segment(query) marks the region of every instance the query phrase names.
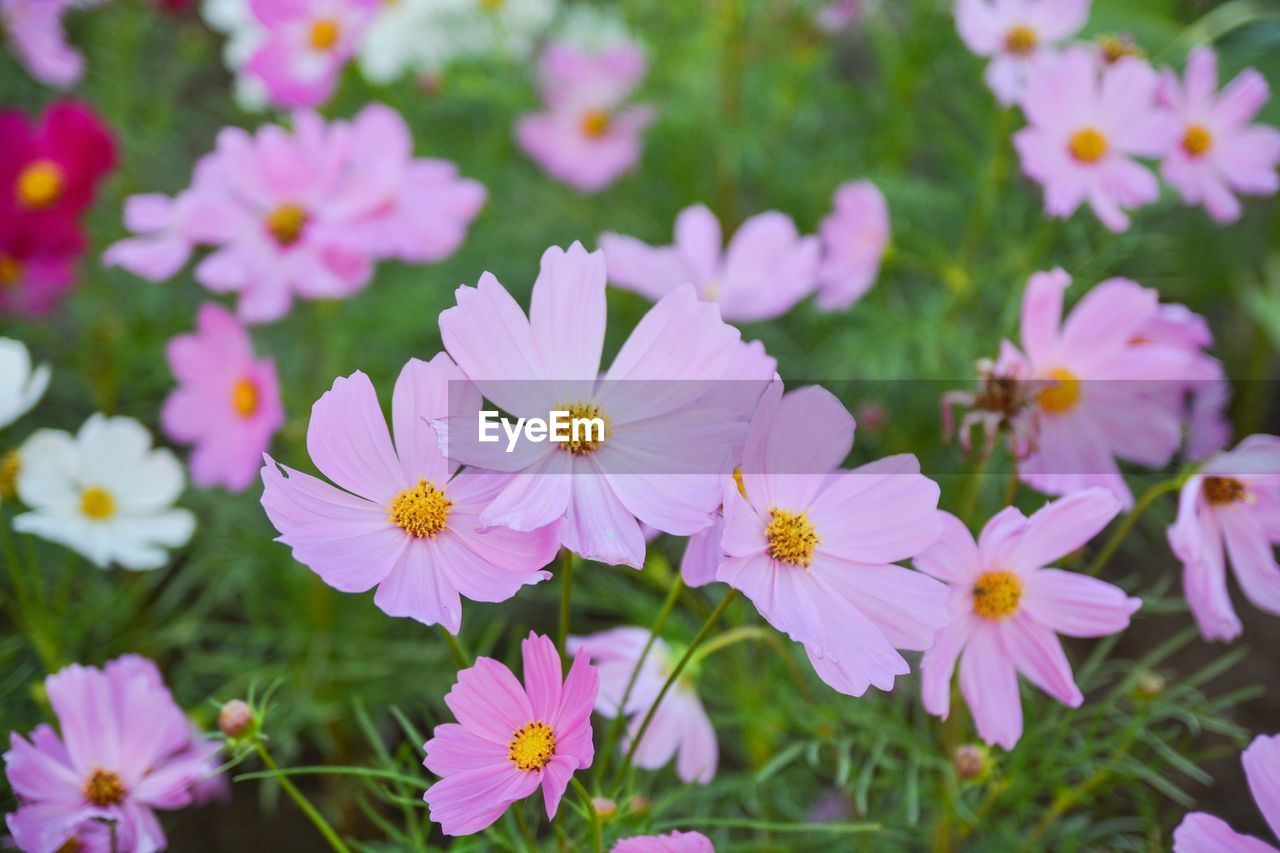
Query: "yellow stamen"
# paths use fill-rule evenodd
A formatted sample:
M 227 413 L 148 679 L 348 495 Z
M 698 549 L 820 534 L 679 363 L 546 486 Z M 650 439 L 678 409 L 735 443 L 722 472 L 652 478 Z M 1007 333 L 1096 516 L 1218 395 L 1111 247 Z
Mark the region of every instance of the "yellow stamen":
M 1131 57 L 1141 57 L 1143 52 L 1131 37 L 1123 35 L 1105 35 L 1098 39 L 1104 62 L 1109 65 L 1113 64 L 1124 58 Z
M 1246 496 L 1246 489 L 1243 483 L 1233 478 L 1214 476 L 1208 476 L 1203 481 L 1202 490 L 1206 500 L 1211 506 L 1221 506 L 1226 505 L 1244 500 Z
M 125 787 L 119 775 L 114 772 L 98 768 L 94 768 L 83 788 L 83 793 L 87 801 L 95 806 L 104 807 L 117 804 L 125 798 Z
M 1079 401 L 1080 395 L 1080 380 L 1070 371 L 1060 368 L 1049 371 L 1049 376 L 1054 382 L 1043 389 L 1039 394 L 1037 400 L 1042 409 L 1051 414 L 1060 415 L 1068 412 L 1075 408 Z
M 1207 128 L 1201 125 L 1192 125 L 1187 128 L 1182 143 L 1183 150 L 1191 157 L 1200 157 L 1207 153 L 1213 146 L 1213 136 Z
M 537 721 L 524 725 L 514 733 L 509 745 L 509 757 L 518 769 L 524 771 L 538 770 L 548 764 L 555 753 L 556 741 L 552 729 L 544 723 Z
M 590 138 L 599 138 L 604 136 L 610 129 L 612 122 L 610 114 L 604 110 L 594 109 L 584 114 L 580 124 L 582 132 Z
M 448 499 L 444 491 L 438 488 L 430 481 L 424 478 L 414 486 L 400 492 L 387 507 L 389 520 L 415 538 L 434 538 L 442 530 L 446 528 L 454 501 Z
M 973 589 L 974 612 L 984 618 L 997 621 L 1010 617 L 1017 612 L 1022 594 L 1022 583 L 1018 575 L 1010 571 L 993 571 L 982 574 L 975 583 Z
M 0 500 L 8 499 L 16 496 L 16 485 L 21 466 L 21 459 L 18 451 L 14 449 L 7 452 L 0 456 Z
M 1005 38 L 1005 50 L 1014 55 L 1024 56 L 1032 52 L 1038 46 L 1038 34 L 1032 29 L 1024 25 L 1016 25 L 1008 31 Z
M 65 177 L 59 165 L 49 160 L 36 160 L 29 165 L 19 174 L 16 184 L 16 192 L 19 205 L 30 210 L 42 210 L 52 206 L 61 198 L 65 187 Z
M 0 289 L 7 289 L 16 286 L 22 277 L 24 267 L 21 261 L 10 255 L 0 253 Z
M 555 443 L 559 449 L 577 455 L 587 455 L 602 447 L 612 434 L 611 420 L 605 411 L 596 403 L 579 401 L 563 402 L 554 407 L 553 411 L 565 411 L 569 413 L 568 441 Z M 603 422 L 603 432 L 592 422 L 595 418 Z M 574 440 L 575 425 L 577 430 L 577 440 Z
M 309 44 L 316 51 L 330 51 L 337 45 L 341 35 L 341 27 L 338 21 L 331 18 L 319 18 L 312 23 L 309 33 Z
M 812 563 L 815 550 L 821 540 L 812 523 L 804 512 L 796 513 L 770 506 L 769 521 L 764 531 L 768 544 L 767 549 L 770 557 L 793 566 L 809 567 Z
M 242 418 L 248 418 L 257 411 L 260 403 L 260 397 L 258 388 L 255 382 L 248 378 L 242 378 L 236 382 L 232 389 L 231 402 L 233 410 Z
M 741 496 L 746 500 L 747 496 L 741 466 L 738 466 L 733 470 L 732 475 L 738 490 Z
M 1086 128 L 1076 132 L 1071 138 L 1068 145 L 1071 155 L 1079 162 L 1086 164 L 1093 164 L 1101 160 L 1107 155 L 1109 148 L 1108 140 L 1101 132 L 1093 128 Z
M 116 511 L 116 504 L 113 495 L 104 488 L 97 486 L 90 486 L 81 492 L 81 512 L 88 518 L 95 521 L 104 521 L 112 517 Z
M 268 216 L 266 220 L 266 228 L 273 238 L 282 246 L 289 246 L 297 242 L 309 220 L 309 214 L 300 206 L 288 203 L 275 208 Z

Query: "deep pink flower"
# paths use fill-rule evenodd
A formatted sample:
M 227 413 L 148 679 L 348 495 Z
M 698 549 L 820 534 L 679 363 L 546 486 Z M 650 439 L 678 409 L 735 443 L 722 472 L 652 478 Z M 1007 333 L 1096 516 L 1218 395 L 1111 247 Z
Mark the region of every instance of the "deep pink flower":
M 1182 82 L 1172 70 L 1165 70 L 1157 96 L 1175 114 L 1181 133 L 1180 142 L 1170 147 L 1161 167 L 1162 176 L 1191 204 L 1203 204 L 1216 221 L 1226 224 L 1239 218 L 1242 208 L 1235 194 L 1274 195 L 1280 186 L 1276 165 L 1280 164 L 1280 129 L 1251 123 L 1269 97 L 1269 85 L 1255 69 L 1246 69 L 1219 93 L 1217 55 L 1210 47 L 1198 47 L 1191 52 Z
M 577 654 L 567 675 L 562 678 L 562 663 L 550 638 L 532 633 L 522 644 L 524 672 L 523 686 L 505 665 L 490 658 L 480 656 L 472 667 L 459 671 L 458 680 L 444 700 L 459 722 L 436 726 L 432 739 L 425 744 L 427 770 L 442 777 L 424 793 L 432 820 L 440 824 L 444 834 L 455 836 L 476 833 L 493 824 L 514 803 L 542 788 L 548 818 L 554 818 L 561 799 L 575 771 L 590 768 L 594 755 L 590 717 L 599 689 L 598 675 L 584 654 Z
M 619 840 L 613 847 L 610 853 L 714 853 L 714 847 L 707 837 L 697 832 L 673 831 L 665 835 L 636 836 Z
M 946 513 L 942 538 L 914 558 L 917 568 L 951 585 L 947 606 L 951 620 L 921 661 L 922 697 L 926 711 L 944 718 L 949 714 L 952 676 L 959 658 L 960 688 L 984 741 L 1011 749 L 1022 734 L 1022 714 L 1017 679 L 1019 673 L 1058 701 L 1077 708 L 1083 700 L 1057 635 L 1098 638 L 1123 630 L 1142 602 L 1112 585 L 1092 577 L 1043 567 L 1083 546 L 1115 517 L 1121 505 L 1105 488 L 1086 489 L 1048 504 L 1028 518 L 1015 507 L 1008 507 L 989 520 L 977 542 L 960 520 Z
M 259 472 L 265 450 L 284 420 L 274 360 L 255 358 L 251 337 L 229 312 L 217 305 L 205 304 L 197 313 L 197 332 L 174 337 L 166 347 L 170 368 L 179 384 L 166 400 L 161 418 L 164 430 L 172 440 L 195 445 L 190 461 L 193 483 L 205 489 L 219 484 L 232 491 L 244 491 Z
M 44 84 L 61 88 L 71 86 L 79 80 L 83 74 L 84 62 L 82 55 L 67 43 L 61 17 L 72 4 L 66 0 L 0 0 L 0 36 L 5 39 L 32 77 Z
M 1173 853 L 1276 853 L 1276 848 L 1253 837 L 1237 833 L 1221 819 L 1202 812 L 1194 812 L 1186 815 L 1175 831 L 1173 838 Z M 1275 837 L 1280 840 L 1280 736 L 1259 735 L 1242 754 L 1242 762 L 1249 787 L 1255 802 Z
M 976 54 L 990 59 L 985 75 L 986 81 L 1001 103 L 1007 106 L 1017 103 L 1026 87 L 1030 70 L 1035 61 L 1051 53 L 1056 46 L 1078 33 L 1088 19 L 1090 0 L 958 0 L 956 7 L 957 30 L 967 47 Z
M 247 72 L 259 78 L 265 86 L 268 98 L 277 105 L 288 108 L 317 106 L 328 100 L 335 90 L 340 72 L 354 54 L 381 0 L 249 0 L 251 12 L 264 29 L 263 41 L 244 67 Z
M 937 539 L 941 522 L 937 510 L 939 487 L 921 474 L 918 461 L 911 455 L 892 456 L 849 471 L 838 468 L 852 447 L 855 421 L 835 396 L 815 385 L 782 396 L 781 383 L 775 383 L 764 397 L 749 427 L 741 472 L 741 487 L 729 476 L 724 491 L 725 524 L 722 545 L 727 558 L 718 569 L 717 578 L 744 592 L 773 626 L 803 645 L 818 675 L 833 688 L 848 695 L 861 696 L 870 685 L 890 691 L 896 677 L 910 670 L 897 649 L 926 650 L 947 621 L 945 588 L 930 577 L 892 564 L 915 555 Z
M 1156 104 L 1157 73 L 1143 60 L 1127 56 L 1105 66 L 1087 46 L 1075 46 L 1058 55 L 1043 57 L 1032 65 L 1021 105 L 1029 125 L 1013 137 L 1025 174 L 1045 187 L 1045 211 L 1054 218 L 1067 218 L 1086 200 L 1106 227 L 1118 233 L 1127 229 L 1130 221 L 1125 211 L 1155 201 L 1160 189 L 1155 175 L 1134 157 L 1163 157 L 1178 136 L 1178 122 Z
M 853 305 L 874 283 L 890 239 L 890 225 L 888 208 L 883 195 L 871 181 L 845 183 L 837 189 L 834 196 L 834 210 L 821 222 L 822 260 L 817 273 L 818 288 L 817 305 L 825 310 L 843 310 Z
M 73 269 L 80 253 L 80 247 L 44 247 L 32 224 L 14 209 L 8 212 L 0 210 L 0 314 L 41 315 L 50 312 L 74 285 Z
M 47 725 L 38 726 L 27 740 L 12 732 L 9 751 L 4 756 L 7 776 L 21 805 L 6 820 L 18 848 L 36 853 L 51 853 L 75 837 L 97 852 L 110 850 L 110 833 L 101 821 L 115 822 L 118 849 L 152 851 L 165 848 L 166 839 L 153 810 L 183 808 L 193 803 L 193 790 L 216 769 L 217 742 L 201 741 L 150 661 L 130 654 L 110 662 L 102 669 L 74 664 L 45 679 L 45 690 L 59 722 L 60 735 Z
M 598 241 L 607 259 L 609 281 L 657 301 L 682 284 L 692 283 L 703 300 L 718 303 L 726 322 L 753 322 L 779 317 L 814 290 L 821 245 L 816 237 L 801 237 L 789 216 L 775 211 L 759 214 L 744 222 L 724 249 L 720 224 L 712 212 L 701 204 L 682 210 L 675 223 L 675 242 L 672 246 L 653 247 L 631 237 L 605 232 Z
M 508 480 L 479 470 L 458 473 L 459 463 L 444 457 L 432 421 L 452 414 L 475 423 L 481 400 L 448 356 L 439 353 L 430 363 L 412 359 L 399 374 L 392 400 L 393 445 L 372 382 L 361 372 L 337 380 L 313 407 L 306 443 L 313 462 L 336 486 L 266 459 L 262 505 L 295 557 L 340 592 L 363 592 L 377 585 L 374 603 L 386 613 L 444 626 L 455 635 L 461 626 L 461 595 L 475 601 L 498 602 L 514 596 L 521 586 L 549 578 L 541 569 L 553 558 L 558 540 L 554 524 L 523 532 L 499 528 L 481 531 L 480 516 Z
M 1181 490 L 1178 516 L 1167 532 L 1170 545 L 1184 567 L 1184 589 L 1189 606 L 1206 640 L 1234 640 L 1242 631 L 1227 589 L 1227 559 L 1246 598 L 1259 609 L 1280 616 L 1280 570 L 1272 548 L 1280 541 L 1280 437 L 1253 434 L 1231 451 L 1210 458 L 1198 473 L 1189 478 Z
M 653 118 L 653 110 L 646 106 L 625 106 L 627 100 L 647 71 L 647 60 L 638 46 L 624 41 L 594 52 L 562 40 L 547 46 L 541 61 L 541 91 L 548 110 L 520 118 L 515 135 L 524 152 L 555 178 L 589 194 L 607 186 L 638 163 L 642 148 L 642 134 Z
M 656 638 L 637 674 L 626 704 L 621 704 L 627 685 L 640 662 L 640 657 L 649 638 L 649 630 L 624 626 L 583 637 L 571 637 L 567 647 L 572 653 L 585 652 L 599 673 L 600 690 L 595 709 L 605 717 L 631 716 L 623 749 L 627 748 L 678 659 L 662 639 Z M 715 731 L 694 688 L 687 669 L 685 675 L 669 690 L 647 728 L 634 757 L 635 766 L 656 770 L 676 757 L 676 774 L 684 782 L 708 783 L 714 778 L 718 759 L 718 747 Z

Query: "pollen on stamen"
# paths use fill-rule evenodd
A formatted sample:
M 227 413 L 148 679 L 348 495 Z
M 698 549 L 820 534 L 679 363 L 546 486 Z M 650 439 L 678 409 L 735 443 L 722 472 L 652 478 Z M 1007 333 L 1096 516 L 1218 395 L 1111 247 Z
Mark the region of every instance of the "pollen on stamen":
M 1201 157 L 1210 151 L 1213 145 L 1213 137 L 1210 131 L 1202 125 L 1192 125 L 1187 128 L 1182 143 L 1182 148 L 1190 157 Z
M 103 807 L 114 805 L 122 801 L 125 796 L 125 787 L 120 777 L 117 773 L 99 768 L 94 768 L 84 786 L 83 791 L 86 800 L 94 806 Z
M 115 515 L 116 507 L 114 496 L 104 488 L 97 486 L 91 486 L 84 489 L 81 493 L 81 512 L 88 518 L 95 521 L 104 521 Z
M 539 770 L 550 762 L 555 753 L 556 743 L 554 733 L 550 727 L 541 721 L 533 721 L 515 731 L 509 745 L 509 758 L 519 770 L 526 771 Z
M 587 455 L 602 447 L 612 435 L 611 420 L 605 411 L 596 403 L 577 400 L 570 402 L 566 401 L 556 405 L 553 411 L 565 411 L 569 412 L 568 441 L 557 442 L 555 446 L 564 451 L 577 455 Z
M 31 210 L 42 210 L 52 206 L 61 198 L 65 184 L 65 178 L 62 170 L 57 163 L 47 160 L 36 160 L 20 172 L 16 184 L 17 200 L 22 207 Z
M 268 232 L 278 244 L 284 247 L 291 246 L 299 240 L 310 218 L 306 210 L 296 204 L 286 203 L 277 207 L 268 214 L 265 225 Z
M 1005 39 L 1005 48 L 1007 52 L 1020 56 L 1025 56 L 1035 50 L 1039 40 L 1036 31 L 1026 25 L 1019 25 L 1011 28 L 1007 33 Z
M 1078 405 L 1081 392 L 1079 378 L 1069 371 L 1059 367 L 1049 372 L 1050 383 L 1037 395 L 1037 401 L 1042 409 L 1051 414 L 1060 415 L 1069 412 Z
M 607 111 L 594 109 L 585 113 L 582 118 L 580 124 L 582 132 L 590 138 L 601 138 L 608 132 L 612 123 L 611 117 Z
M 772 558 L 791 565 L 807 568 L 812 564 L 815 550 L 822 540 L 813 524 L 804 512 L 795 513 L 775 507 L 769 507 L 769 520 L 764 532 L 768 543 L 767 550 Z
M 451 509 L 456 501 L 448 499 L 445 493 L 429 480 L 423 478 L 414 486 L 400 492 L 388 505 L 388 516 L 390 521 L 412 537 L 432 539 L 447 527 Z
M 989 620 L 999 621 L 1010 617 L 1018 611 L 1023 590 L 1022 581 L 1015 572 L 1004 570 L 986 572 L 977 578 L 973 588 L 974 613 Z
M 1203 479 L 1202 491 L 1207 502 L 1213 506 L 1223 506 L 1242 501 L 1246 498 L 1246 488 L 1242 482 L 1234 478 L 1215 476 L 1208 476 Z
M 1109 144 L 1107 138 L 1098 130 L 1094 128 L 1084 128 L 1074 133 L 1070 139 L 1068 145 L 1069 152 L 1076 161 L 1085 164 L 1093 164 L 1098 162 L 1106 156 L 1109 150 Z
M 341 35 L 341 27 L 337 20 L 330 18 L 320 18 L 312 23 L 308 36 L 309 46 L 318 51 L 330 51 L 337 45 Z

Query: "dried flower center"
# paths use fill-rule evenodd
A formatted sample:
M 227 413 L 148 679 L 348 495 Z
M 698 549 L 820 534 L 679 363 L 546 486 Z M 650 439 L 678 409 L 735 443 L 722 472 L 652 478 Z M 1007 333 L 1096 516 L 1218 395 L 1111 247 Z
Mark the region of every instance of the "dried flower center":
M 301 207 L 295 204 L 288 203 L 279 206 L 269 213 L 266 220 L 266 228 L 279 245 L 287 247 L 297 242 L 309 220 L 309 214 Z
M 554 411 L 565 411 L 569 413 L 568 441 L 557 442 L 556 446 L 561 450 L 578 455 L 587 455 L 602 447 L 612 434 L 611 420 L 605 411 L 596 403 L 579 401 L 563 402 L 554 407 Z
M 95 806 L 104 807 L 117 804 L 123 800 L 125 795 L 125 787 L 119 775 L 114 772 L 98 768 L 94 768 L 83 788 L 83 793 L 88 802 Z
M 587 136 L 594 139 L 602 138 L 609 131 L 612 121 L 610 114 L 604 110 L 594 109 L 584 113 L 580 124 L 582 132 Z
M 1049 372 L 1049 378 L 1054 381 L 1038 394 L 1037 400 L 1041 408 L 1051 414 L 1064 414 L 1075 408 L 1078 404 L 1080 396 L 1080 381 L 1074 374 L 1067 370 L 1060 368 L 1055 368 Z
M 1244 484 L 1234 478 L 1210 476 L 1204 479 L 1202 488 L 1206 501 L 1213 506 L 1222 506 L 1241 501 L 1245 498 L 1246 490 Z
M 260 403 L 260 396 L 257 384 L 250 378 L 240 378 L 233 387 L 231 395 L 231 404 L 234 411 L 242 418 L 248 418 L 258 410 Z
M 14 449 L 7 452 L 0 456 L 0 500 L 11 498 L 16 494 L 17 481 L 21 466 L 21 459 L 18 451 Z
M 448 499 L 444 491 L 438 488 L 429 480 L 423 478 L 414 486 L 400 492 L 391 502 L 388 507 L 389 520 L 415 538 L 433 538 L 446 527 L 454 501 Z
M 1106 137 L 1099 131 L 1093 128 L 1085 128 L 1073 134 L 1068 145 L 1070 153 L 1074 159 L 1081 163 L 1088 164 L 1096 163 L 1101 160 L 1108 154 L 1109 144 Z
M 1001 620 L 1009 617 L 1017 612 L 1023 589 L 1021 580 L 1014 572 L 1001 570 L 984 573 L 975 582 L 973 590 L 974 613 L 989 620 Z
M 814 551 L 821 540 L 813 525 L 804 512 L 796 513 L 770 506 L 769 521 L 765 529 L 765 535 L 768 542 L 767 551 L 772 558 L 794 566 L 809 567 L 813 560 Z
M 1038 46 L 1038 35 L 1033 29 L 1024 25 L 1016 25 L 1008 31 L 1005 38 L 1005 50 L 1014 55 L 1024 56 L 1030 53 Z
M 116 512 L 116 503 L 112 494 L 104 488 L 97 486 L 91 486 L 84 489 L 81 494 L 81 512 L 88 518 L 95 521 L 104 521 L 112 517 Z
M 80 853 L 82 847 L 78 839 L 73 835 L 56 850 L 55 853 Z
M 539 770 L 549 762 L 555 753 L 556 740 L 552 729 L 544 723 L 537 721 L 524 725 L 514 733 L 509 745 L 509 757 L 518 769 L 524 771 Z
M 341 27 L 338 21 L 331 18 L 321 18 L 314 21 L 309 30 L 308 39 L 310 46 L 316 51 L 331 51 L 337 44 L 341 35 Z
M 1126 57 L 1138 57 L 1142 55 L 1142 51 L 1131 37 L 1124 35 L 1104 35 L 1098 40 L 1104 62 L 1109 65 L 1113 64 Z
M 17 258 L 6 254 L 0 254 L 0 289 L 7 289 L 16 286 L 22 277 L 23 265 Z
M 49 160 L 36 160 L 28 166 L 19 174 L 16 185 L 17 200 L 21 206 L 30 210 L 42 210 L 54 205 L 62 196 L 65 186 L 65 177 L 60 166 Z
M 1186 130 L 1182 144 L 1184 150 L 1190 157 L 1200 157 L 1207 153 L 1213 146 L 1213 137 L 1210 131 L 1202 125 L 1191 125 Z

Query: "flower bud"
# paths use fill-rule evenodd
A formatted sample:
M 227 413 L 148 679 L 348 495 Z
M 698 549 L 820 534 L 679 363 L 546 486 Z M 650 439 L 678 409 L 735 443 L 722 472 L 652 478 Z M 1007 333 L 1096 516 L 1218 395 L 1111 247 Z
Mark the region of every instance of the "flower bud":
M 603 797 L 594 797 L 591 802 L 597 813 L 602 820 L 608 820 L 617 814 L 618 808 L 616 804 L 613 800 Z
M 966 744 L 957 748 L 953 756 L 953 766 L 958 777 L 963 780 L 972 780 L 983 776 L 989 769 L 989 753 L 985 747 L 975 744 Z
M 218 725 L 221 732 L 229 739 L 238 739 L 246 735 L 253 726 L 254 718 L 252 709 L 245 701 L 234 699 L 225 703 L 220 710 L 218 718 Z
M 1163 693 L 1167 685 L 1166 678 L 1153 670 L 1143 669 L 1136 675 L 1134 685 L 1134 696 L 1143 699 L 1154 699 Z
M 641 795 L 634 795 L 629 802 L 629 812 L 633 815 L 642 816 L 648 813 L 652 804 L 649 799 Z

